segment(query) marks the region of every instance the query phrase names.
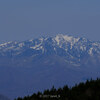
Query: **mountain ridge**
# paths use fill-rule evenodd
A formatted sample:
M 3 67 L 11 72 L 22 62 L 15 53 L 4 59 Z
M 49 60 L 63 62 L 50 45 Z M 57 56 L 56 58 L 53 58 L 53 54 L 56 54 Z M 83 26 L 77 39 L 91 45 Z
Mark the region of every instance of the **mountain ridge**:
M 0 54 L 1 58 L 3 55 L 3 57 L 5 56 L 14 58 L 15 57 L 19 57 L 24 56 L 25 58 L 25 55 L 28 56 L 34 57 L 38 55 L 46 55 L 44 54 L 49 55 L 54 54 L 56 55 L 65 57 L 65 61 L 67 58 L 67 62 L 71 60 L 71 62 L 76 63 L 77 61 L 78 65 L 84 58 L 84 56 L 92 57 L 96 55 L 97 56 L 99 55 L 100 57 L 100 43 L 98 42 L 93 42 L 90 40 L 84 38 L 74 37 L 66 35 L 59 34 L 53 37 L 44 38 L 34 39 L 29 40 L 21 42 L 9 42 L 2 44 L 0 44 Z
M 45 37 L 37 39 L 33 39 L 21 42 L 9 42 L 4 44 L 0 44 L 0 80 L 1 78 L 0 82 L 0 93 L 5 94 L 10 98 L 15 98 L 19 96 L 24 96 L 31 93 L 44 90 L 44 89 L 51 88 L 53 85 L 58 88 L 59 87 L 64 85 L 67 84 L 72 87 L 75 83 L 83 82 L 88 79 L 92 78 L 94 79 L 98 77 L 100 77 L 100 43 L 98 42 L 94 42 L 90 40 L 83 38 L 69 36 L 60 34 L 53 37 Z

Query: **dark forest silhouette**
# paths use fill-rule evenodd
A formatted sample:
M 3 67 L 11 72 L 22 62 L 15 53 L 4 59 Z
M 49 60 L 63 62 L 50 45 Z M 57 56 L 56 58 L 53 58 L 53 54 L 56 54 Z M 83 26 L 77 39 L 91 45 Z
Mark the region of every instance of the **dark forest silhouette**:
M 62 88 L 59 88 L 57 89 L 53 86 L 50 90 L 48 89 L 43 91 L 45 92 L 41 92 L 35 93 L 31 96 L 25 96 L 24 98 L 20 98 L 20 97 L 14 100 L 100 100 L 100 79 L 97 78 L 96 80 L 92 80 L 91 78 L 91 80 L 87 80 L 85 83 L 81 82 L 81 83 L 77 85 L 77 83 L 74 87 L 70 88 L 67 86 L 67 85 Z

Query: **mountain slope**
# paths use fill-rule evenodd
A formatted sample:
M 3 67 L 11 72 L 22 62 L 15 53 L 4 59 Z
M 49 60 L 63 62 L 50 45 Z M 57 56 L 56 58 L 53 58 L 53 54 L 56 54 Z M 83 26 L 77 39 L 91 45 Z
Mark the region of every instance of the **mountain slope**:
M 95 58 L 96 55 L 98 59 L 99 57 L 100 59 L 100 43 L 98 42 L 93 42 L 84 38 L 73 38 L 75 37 L 60 34 L 54 37 L 42 38 L 30 40 L 18 43 L 16 42 L 10 42 L 2 44 L 0 44 L 0 58 L 5 59 L 13 58 L 12 59 L 12 61 L 15 57 L 15 59 L 19 58 L 19 57 L 23 59 L 23 57 L 24 59 L 25 57 L 24 62 L 26 58 L 31 57 L 33 59 L 37 57 L 38 56 L 43 56 L 47 55 L 45 56 L 52 55 L 57 55 L 64 58 L 65 60 L 66 61 L 67 61 L 72 64 L 73 63 L 74 65 L 74 63 L 78 64 L 82 63 L 83 65 L 84 61 L 85 63 L 84 58 L 88 57 Z
M 0 94 L 0 100 L 11 100 L 6 97 Z
M 10 42 L 2 44 L 0 44 L 0 80 L 1 78 L 0 82 L 0 93 L 5 94 L 6 92 L 7 96 L 11 96 L 9 97 L 23 96 L 29 94 L 30 94 L 36 91 L 41 90 L 52 87 L 53 84 L 57 87 L 67 84 L 71 86 L 81 81 L 85 81 L 88 78 L 95 78 L 100 76 L 100 43 L 98 42 L 94 42 L 90 40 L 83 38 L 75 37 L 59 34 L 53 37 L 45 37 L 37 39 L 33 39 L 21 42 Z

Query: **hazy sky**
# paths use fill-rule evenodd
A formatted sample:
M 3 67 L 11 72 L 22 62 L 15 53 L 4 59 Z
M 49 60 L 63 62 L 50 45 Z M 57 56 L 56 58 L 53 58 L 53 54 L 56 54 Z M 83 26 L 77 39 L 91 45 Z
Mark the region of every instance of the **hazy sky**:
M 36 38 L 40 36 L 57 34 L 60 33 L 83 37 L 83 36 L 92 40 L 100 40 L 100 0 L 0 0 L 0 43 L 2 42 L 9 41 L 20 40 L 20 41 L 29 39 L 34 38 Z

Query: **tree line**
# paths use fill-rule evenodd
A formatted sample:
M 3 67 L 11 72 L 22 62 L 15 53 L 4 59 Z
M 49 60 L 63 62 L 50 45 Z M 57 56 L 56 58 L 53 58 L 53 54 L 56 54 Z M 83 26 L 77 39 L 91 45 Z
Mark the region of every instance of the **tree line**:
M 77 84 L 74 86 L 70 88 L 66 85 L 64 87 L 56 89 L 54 86 L 50 89 L 44 90 L 44 92 L 40 92 L 34 93 L 34 94 L 30 96 L 26 96 L 23 98 L 20 97 L 14 100 L 100 100 L 100 79 L 98 78 L 95 80 L 88 80 L 84 83 L 82 82 L 77 85 Z

